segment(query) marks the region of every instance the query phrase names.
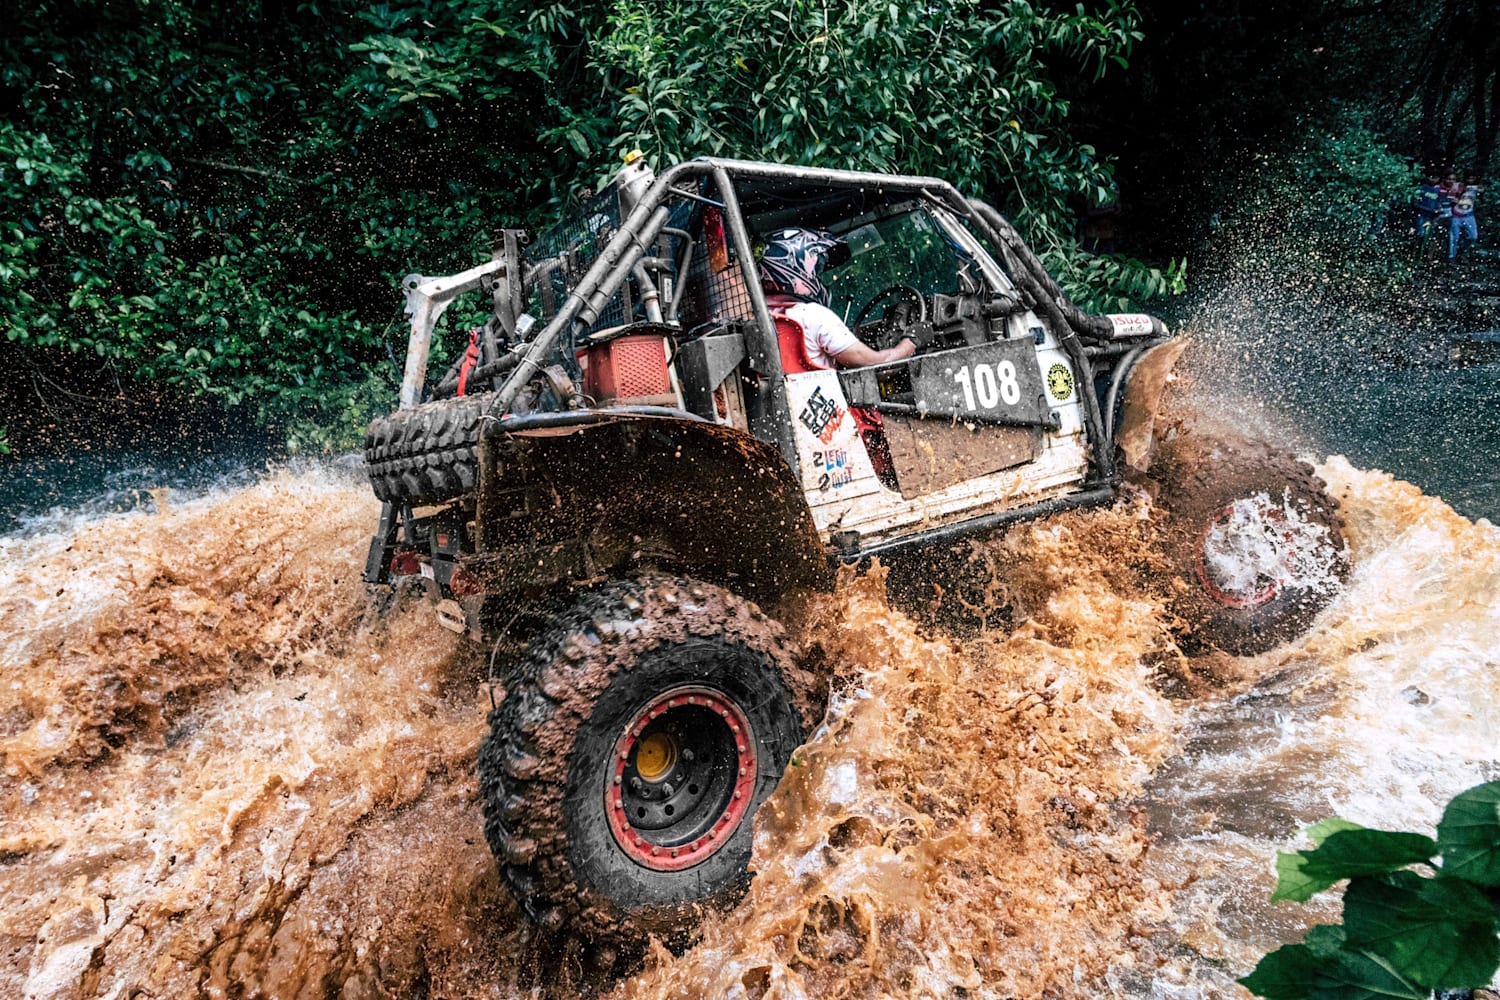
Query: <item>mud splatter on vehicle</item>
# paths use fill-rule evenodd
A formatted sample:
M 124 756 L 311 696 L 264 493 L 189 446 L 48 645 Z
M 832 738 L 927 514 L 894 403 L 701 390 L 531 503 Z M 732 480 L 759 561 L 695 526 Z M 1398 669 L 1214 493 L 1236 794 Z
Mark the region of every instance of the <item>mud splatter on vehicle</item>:
M 1308 465 L 1279 450 L 1234 439 L 1203 439 L 1157 417 L 1182 346 L 1150 315 L 1091 316 L 1076 308 L 1001 214 L 936 179 L 708 159 L 674 165 L 659 178 L 636 156 L 611 188 L 539 241 L 507 230 L 492 261 L 452 277 L 405 279 L 411 329 L 400 410 L 371 424 L 364 455 L 382 510 L 364 574 L 372 585 L 420 575 L 444 626 L 480 642 L 505 693 L 478 759 L 487 835 L 506 883 L 538 926 L 635 948 L 651 933 L 672 938 L 744 890 L 753 817 L 822 715 L 834 664 L 806 656 L 782 632 L 812 591 L 831 589 L 832 567 L 886 561 L 896 575 L 895 593 L 925 604 L 944 594 L 950 620 L 982 605 L 973 592 L 1005 579 L 964 566 L 964 549 L 1012 525 L 1115 502 L 1126 480 L 1154 492 L 1169 538 L 1167 576 L 1183 582 L 1171 599 L 1184 645 L 1253 655 L 1298 635 L 1336 593 L 1347 568 L 1337 506 Z M 446 375 L 428 380 L 432 340 L 443 312 L 469 291 L 489 306 Z M 853 315 L 842 353 L 861 365 L 835 371 L 810 331 Z

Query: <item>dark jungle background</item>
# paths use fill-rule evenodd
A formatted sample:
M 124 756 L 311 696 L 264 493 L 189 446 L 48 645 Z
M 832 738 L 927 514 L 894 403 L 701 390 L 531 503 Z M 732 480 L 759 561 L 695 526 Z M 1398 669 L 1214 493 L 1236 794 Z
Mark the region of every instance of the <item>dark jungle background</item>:
M 299 451 L 351 447 L 371 413 L 389 407 L 405 342 L 396 283 L 406 272 L 449 273 L 484 260 L 501 225 L 545 227 L 614 171 L 622 152 L 640 147 L 658 164 L 703 153 L 940 175 L 1001 205 L 1077 297 L 1094 308 L 1142 308 L 1191 317 L 1195 292 L 1253 260 L 1276 261 L 1265 282 L 1363 304 L 1408 300 L 1429 279 L 1409 241 L 1409 202 L 1420 168 L 1489 171 L 1500 117 L 1495 3 L 1454 0 L 1043 3 L 946 0 L 913 5 L 879 0 L 619 0 L 613 3 L 446 2 L 37 0 L 4 4 L 0 60 L 0 446 L 15 457 L 66 456 L 169 438 L 182 454 L 239 440 Z

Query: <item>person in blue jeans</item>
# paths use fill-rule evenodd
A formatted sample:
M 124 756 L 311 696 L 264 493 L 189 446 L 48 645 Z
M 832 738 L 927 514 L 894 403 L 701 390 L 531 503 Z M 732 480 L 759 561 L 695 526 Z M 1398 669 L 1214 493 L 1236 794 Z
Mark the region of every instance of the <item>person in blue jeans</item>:
M 1467 235 L 1471 241 L 1477 242 L 1477 224 L 1474 214 L 1474 208 L 1479 192 L 1476 178 L 1471 174 L 1466 179 L 1467 183 L 1459 188 L 1453 200 L 1450 227 L 1450 237 L 1449 260 L 1455 260 L 1462 235 Z

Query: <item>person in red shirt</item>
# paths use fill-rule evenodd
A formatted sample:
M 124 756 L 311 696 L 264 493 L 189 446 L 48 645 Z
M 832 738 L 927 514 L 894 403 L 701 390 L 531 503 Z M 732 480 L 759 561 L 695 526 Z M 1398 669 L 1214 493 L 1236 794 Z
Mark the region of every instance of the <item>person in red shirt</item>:
M 1439 186 L 1439 190 L 1442 200 L 1439 218 L 1444 221 L 1451 217 L 1451 209 L 1454 202 L 1463 188 L 1455 173 L 1447 173 Z

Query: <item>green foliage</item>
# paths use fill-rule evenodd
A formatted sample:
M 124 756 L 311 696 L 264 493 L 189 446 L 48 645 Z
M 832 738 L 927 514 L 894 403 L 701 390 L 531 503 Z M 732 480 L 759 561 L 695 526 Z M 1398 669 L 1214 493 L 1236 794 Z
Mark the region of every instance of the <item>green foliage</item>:
M 1077 204 L 1108 201 L 1112 171 L 1091 146 L 1072 139 L 1063 126 L 1070 107 L 1053 78 L 1059 75 L 1099 80 L 1110 67 L 1123 66 L 1141 34 L 1129 0 L 1109 0 L 1092 8 L 1048 9 L 1020 1 L 945 0 L 919 7 L 880 0 L 844 0 L 837 4 L 764 0 L 625 0 L 578 6 L 453 3 L 420 9 L 382 8 L 381 31 L 355 46 L 372 60 L 363 78 L 347 86 L 370 121 L 397 120 L 418 103 L 426 120 L 447 121 L 443 100 L 527 102 L 531 142 L 557 157 L 533 180 L 555 206 L 607 182 L 625 151 L 641 147 L 659 164 L 705 154 L 859 169 L 933 174 L 1001 203 L 1040 249 L 1069 260 L 1082 258 L 1070 234 Z M 1174 284 L 1129 258 L 1117 258 L 1117 295 L 1169 292 Z M 461 84 L 462 67 L 486 67 Z
M 358 451 L 363 446 L 365 430 L 372 419 L 389 413 L 399 387 L 399 376 L 395 369 L 377 366 L 361 381 L 342 386 L 317 400 L 286 425 L 287 448 L 290 453 L 331 452 Z
M 1268 1000 L 1356 1000 L 1379 1000 L 1384 997 L 1405 1000 L 1428 1000 L 1429 991 L 1417 987 L 1376 957 L 1348 949 L 1343 927 L 1321 924 L 1308 931 L 1302 944 L 1285 946 L 1258 966 L 1255 972 L 1240 981 L 1246 988 Z
M 1432 990 L 1487 986 L 1500 968 L 1500 839 L 1500 782 L 1490 782 L 1457 795 L 1446 808 L 1436 840 L 1420 834 L 1371 830 L 1343 820 L 1328 820 L 1307 830 L 1313 849 L 1278 856 L 1279 881 L 1273 899 L 1303 901 L 1344 879 L 1350 879 L 1343 900 L 1343 925 L 1313 927 L 1300 944 L 1287 945 L 1264 957 L 1253 972 L 1239 982 L 1266 1000 L 1345 1000 L 1385 997 L 1427 998 Z M 1414 865 L 1425 867 L 1431 874 L 1410 869 Z
M 512 196 L 474 184 L 476 171 L 496 177 L 493 160 L 466 156 L 461 127 L 436 137 L 421 119 L 382 120 L 361 113 L 348 92 L 367 68 L 356 47 L 379 9 L 338 1 L 270 16 L 255 5 L 226 8 L 183 0 L 113 4 L 84 0 L 45 0 L 22 14 L 0 39 L 0 89 L 9 110 L 0 115 L 0 328 L 19 347 L 69 351 L 81 366 L 100 366 L 182 391 L 250 405 L 261 419 L 296 428 L 346 418 L 372 372 L 388 366 L 386 323 L 398 303 L 395 283 L 416 261 L 435 270 L 470 266 L 485 250 L 494 210 L 513 206 Z M 394 77 L 386 83 L 399 100 L 403 81 Z
M 1125 61 L 1140 36 L 1131 0 L 1055 9 L 1018 1 L 942 0 L 918 7 L 879 0 L 629 0 L 577 5 L 490 0 L 379 3 L 333 0 L 297 5 L 216 5 L 197 0 L 38 0 L 8 20 L 0 50 L 0 331 L 20 348 L 62 350 L 89 364 L 254 407 L 262 417 L 293 428 L 353 418 L 376 370 L 384 369 L 397 279 L 414 268 L 448 274 L 481 260 L 500 225 L 540 225 L 612 173 L 621 151 L 642 145 L 658 164 L 703 153 L 940 175 L 1004 205 L 1086 301 L 1132 302 L 1180 286 L 1181 270 L 1081 255 L 1069 233 L 1077 203 L 1107 199 L 1112 173 L 1093 148 L 1069 138 L 1057 77 L 1096 79 Z M 305 445 L 333 438 L 299 432 Z
M 1336 818 L 1312 826 L 1305 832 L 1315 845 L 1314 850 L 1291 853 L 1278 853 L 1277 867 L 1279 882 L 1271 901 L 1287 900 L 1301 902 L 1345 879 L 1388 872 L 1406 865 L 1426 861 L 1437 852 L 1437 843 L 1424 835 L 1371 830 Z
M 1468 791 L 1457 797 L 1450 803 L 1438 827 L 1439 839 L 1443 845 L 1445 868 L 1449 874 L 1491 889 L 1500 888 L 1500 783 L 1491 783 Z
M 1140 34 L 1132 5 L 1115 0 L 1087 9 L 1045 9 L 1019 0 L 998 4 L 951 0 L 914 7 L 877 0 L 847 0 L 835 5 L 758 0 L 718 4 L 617 0 L 603 25 L 582 23 L 567 37 L 587 46 L 585 61 L 602 87 L 616 95 L 611 115 L 569 119 L 562 138 L 582 158 L 642 147 L 665 159 L 721 155 L 858 169 L 936 175 L 997 202 L 1063 274 L 1068 288 L 1084 299 L 1141 301 L 1180 288 L 1181 268 L 1167 274 L 1128 258 L 1088 258 L 1071 235 L 1077 204 L 1106 202 L 1111 196 L 1111 170 L 1091 146 L 1072 140 L 1063 126 L 1070 107 L 1053 79 L 1057 71 L 1099 80 L 1111 65 L 1123 65 Z M 554 50 L 568 51 L 568 42 L 553 36 Z
M 1344 919 L 1348 948 L 1384 956 L 1390 965 L 1417 984 L 1433 988 L 1486 985 L 1500 964 L 1500 944 L 1497 940 L 1497 909 L 1479 888 L 1464 880 L 1442 876 L 1428 877 L 1402 870 L 1372 878 L 1354 878 L 1346 891 Z
M 580 134 L 589 148 L 650 148 L 668 160 L 699 154 L 746 155 L 848 168 L 938 174 L 969 190 L 1003 191 L 1031 222 L 1066 213 L 1065 197 L 1108 187 L 1108 173 L 1091 148 L 1070 142 L 1059 126 L 1068 109 L 1049 78 L 1047 58 L 1057 55 L 1098 78 L 1112 57 L 1123 59 L 1138 36 L 1131 8 L 1111 1 L 1099 16 L 1083 12 L 1046 12 L 1021 1 L 983 7 L 973 0 L 950 0 L 922 6 L 892 4 L 884 0 L 847 0 L 837 5 L 758 0 L 719 4 L 616 1 L 588 56 L 596 73 L 615 82 L 617 98 L 608 130 Z
M 1070 297 L 1083 308 L 1099 312 L 1121 312 L 1139 308 L 1142 303 L 1184 293 L 1186 286 L 1187 258 L 1169 261 L 1166 267 L 1158 267 L 1121 255 L 1092 255 L 1054 251 L 1043 255 L 1043 261 Z

